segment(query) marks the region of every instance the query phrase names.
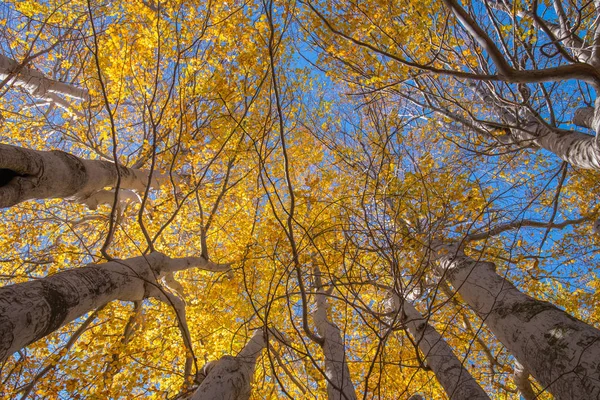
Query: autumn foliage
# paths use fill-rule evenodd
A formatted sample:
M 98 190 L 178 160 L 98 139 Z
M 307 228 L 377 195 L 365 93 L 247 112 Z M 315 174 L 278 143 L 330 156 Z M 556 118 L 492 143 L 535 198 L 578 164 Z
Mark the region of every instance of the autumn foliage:
M 598 241 L 600 151 L 596 140 L 600 127 L 600 67 L 598 10 L 594 2 L 490 0 L 315 1 L 205 1 L 183 0 L 48 1 L 26 0 L 0 3 L 0 243 L 0 334 L 8 339 L 11 311 L 27 309 L 30 299 L 1 296 L 25 283 L 37 287 L 35 311 L 21 311 L 23 326 L 36 324 L 27 314 L 54 310 L 44 278 L 83 268 L 112 271 L 100 296 L 93 282 L 82 299 L 107 299 L 58 324 L 56 320 L 0 363 L 0 399 L 207 399 L 217 371 L 236 371 L 231 398 L 354 399 L 449 399 L 476 398 L 575 399 L 577 393 L 600 394 L 597 362 L 584 356 L 599 354 L 600 300 Z M 564 359 L 582 356 L 565 378 L 546 377 L 534 356 L 557 341 L 569 349 Z M 588 347 L 582 352 L 568 337 L 582 337 Z M 547 328 L 546 310 L 563 325 Z M 544 325 L 538 340 L 526 335 Z M 582 389 L 562 383 L 579 379 Z M 489 283 L 488 297 L 476 291 Z

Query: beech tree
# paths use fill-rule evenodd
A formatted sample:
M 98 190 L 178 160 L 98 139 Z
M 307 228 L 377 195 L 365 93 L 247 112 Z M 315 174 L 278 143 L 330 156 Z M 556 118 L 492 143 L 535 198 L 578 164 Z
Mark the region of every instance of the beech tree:
M 2 312 L 2 360 L 26 345 L 41 338 L 67 323 L 113 300 L 132 301 L 140 301 L 149 296 L 153 296 L 165 301 L 169 301 L 169 295 L 163 292 L 158 282 L 165 274 L 190 268 L 200 268 L 212 271 L 226 271 L 230 266 L 211 263 L 201 257 L 190 257 L 173 260 L 159 253 L 150 254 L 125 261 L 114 261 L 98 265 L 90 265 L 66 271 L 37 280 L 14 285 L 5 286 L 1 288 L 0 296 L 3 307 Z
M 291 2 L 105 1 L 39 2 L 27 0 L 0 4 L 0 211 L 4 228 L 0 244 L 0 393 L 7 398 L 125 398 L 206 399 L 315 398 L 484 399 L 489 398 L 588 399 L 600 395 L 598 235 L 598 74 L 596 2 L 478 0 L 471 2 L 438 0 L 361 3 L 340 0 Z
M 396 323 L 395 319 L 400 315 L 400 320 L 406 323 L 408 330 L 427 360 L 427 364 L 433 369 L 440 383 L 450 398 L 490 399 L 484 391 L 465 368 L 461 362 L 453 353 L 451 348 L 437 331 L 430 325 L 410 302 L 402 299 L 397 293 L 392 292 L 388 309 L 392 316 L 391 323 Z
M 0 206 L 7 207 L 14 205 L 22 201 L 33 199 L 58 198 L 71 198 L 94 209 L 100 204 L 108 204 L 115 196 L 115 189 L 108 191 L 103 188 L 107 187 L 118 188 L 120 196 L 128 196 L 122 190 L 135 191 L 143 194 L 148 186 L 158 188 L 158 179 L 150 175 L 149 171 L 144 171 L 118 166 L 111 162 L 99 160 L 85 160 L 61 151 L 43 152 L 6 145 L 0 145 L 3 184 L 0 188 Z
M 467 257 L 455 246 L 446 247 L 435 243 L 434 250 L 442 275 L 456 287 L 464 300 L 480 315 L 485 316 L 487 326 L 510 351 L 522 366 L 526 367 L 550 392 L 559 398 L 570 398 L 594 396 L 599 392 L 598 367 L 598 341 L 600 331 L 576 319 L 548 303 L 537 300 L 520 292 L 508 281 L 495 273 L 495 265 Z M 525 346 L 525 337 L 529 340 Z
M 266 344 L 264 332 L 257 330 L 249 341 L 236 357 L 224 356 L 218 360 L 206 365 L 201 373 L 202 377 L 201 383 L 191 398 L 194 399 L 246 399 L 250 398 L 251 388 L 251 383 L 257 359 Z

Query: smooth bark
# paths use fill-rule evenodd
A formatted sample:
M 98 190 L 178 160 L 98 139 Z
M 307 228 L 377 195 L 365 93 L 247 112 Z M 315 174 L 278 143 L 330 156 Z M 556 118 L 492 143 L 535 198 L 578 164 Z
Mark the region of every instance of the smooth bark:
M 523 126 L 523 130 L 512 129 L 512 136 L 521 144 L 532 144 L 553 153 L 563 160 L 578 168 L 587 169 L 600 170 L 600 152 L 598 149 L 596 137 L 575 131 L 568 131 L 555 128 L 549 127 L 537 121 L 531 121 Z
M 469 399 L 476 400 L 489 400 L 489 397 L 466 369 L 461 361 L 456 357 L 451 348 L 442 337 L 408 301 L 404 301 L 402 307 L 405 317 L 405 323 L 409 332 L 414 339 L 423 354 L 428 365 L 435 374 L 438 381 L 443 388 L 450 399 L 455 400 Z M 396 307 L 400 307 L 400 299 L 394 295 Z
M 23 66 L 16 61 L 0 53 L 0 81 L 10 79 L 7 84 L 23 88 L 29 93 L 36 97 L 43 97 L 50 93 L 59 94 L 78 99 L 84 100 L 88 98 L 88 94 L 87 90 L 81 89 L 71 85 L 48 78 L 38 71 L 29 67 Z
M 117 167 L 113 162 L 98 160 L 86 160 L 62 151 L 37 151 L 4 144 L 0 144 L 0 208 L 9 207 L 24 201 L 32 199 L 65 198 L 74 200 L 86 204 L 93 209 L 98 205 L 111 199 L 110 192 L 104 191 L 106 187 L 114 188 L 117 184 L 118 174 L 120 174 L 120 189 L 143 193 L 148 183 L 148 171 L 132 169 L 120 166 L 117 174 Z M 153 176 L 151 183 L 151 187 L 159 187 L 158 177 Z M 128 199 L 133 197 L 128 191 L 123 197 Z M 114 191 L 111 196 L 114 200 Z
M 60 95 L 81 100 L 87 100 L 89 97 L 87 90 L 78 88 L 72 85 L 57 81 L 44 76 L 41 72 L 23 65 L 12 59 L 0 53 L 0 83 L 15 87 L 20 87 L 34 97 L 56 105 L 62 108 L 68 112 L 80 116 L 82 115 L 73 109 L 70 103 L 58 96 Z
M 251 392 L 251 383 L 256 363 L 258 357 L 266 346 L 266 339 L 262 330 L 257 330 L 249 341 L 237 356 L 223 356 L 218 360 L 207 364 L 202 372 L 205 376 L 197 390 L 195 391 L 190 400 L 245 400 L 249 399 Z
M 160 253 L 156 253 L 124 260 L 118 260 L 100 264 L 92 264 L 82 267 L 61 272 L 48 277 L 29 282 L 11 285 L 0 288 L 0 363 L 23 347 L 51 333 L 62 326 L 113 300 L 130 301 L 140 301 L 157 290 L 158 280 L 166 273 L 193 268 L 198 268 L 214 271 L 224 271 L 231 267 L 227 264 L 214 264 L 201 257 L 188 257 L 177 259 L 172 259 Z
M 327 380 L 327 391 L 329 400 L 353 400 L 357 399 L 356 393 L 351 379 L 347 361 L 344 341 L 341 330 L 332 322 L 328 319 L 327 314 L 328 305 L 325 293 L 320 288 L 316 295 L 316 309 L 313 315 L 314 322 L 318 332 L 322 340 L 320 344 L 324 353 L 325 361 L 325 373 Z
M 455 244 L 447 245 L 436 242 L 433 246 L 437 264 L 438 272 L 455 288 L 462 298 L 484 321 L 486 325 L 530 374 L 558 399 L 593 399 L 600 397 L 600 331 L 571 316 L 548 302 L 537 300 L 521 292 L 511 283 L 496 273 L 494 263 L 475 260 L 467 256 Z

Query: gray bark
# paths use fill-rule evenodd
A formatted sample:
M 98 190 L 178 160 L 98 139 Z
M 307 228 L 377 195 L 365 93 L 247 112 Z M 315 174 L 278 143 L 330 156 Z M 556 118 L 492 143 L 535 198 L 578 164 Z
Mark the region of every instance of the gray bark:
M 593 399 L 600 398 L 600 331 L 571 316 L 548 302 L 537 300 L 521 292 L 511 283 L 496 273 L 494 263 L 478 261 L 466 256 L 456 245 L 444 245 L 435 242 L 434 247 L 438 271 L 442 277 L 450 282 L 469 306 L 484 320 L 486 325 L 532 376 L 558 399 Z
M 249 399 L 251 392 L 251 383 L 254 372 L 256 362 L 258 357 L 267 344 L 262 330 L 257 330 L 247 344 L 237 356 L 223 356 L 219 360 L 209 363 L 204 367 L 203 374 L 205 376 L 197 390 L 195 391 L 190 400 L 245 400 Z
M 573 121 L 575 124 L 589 128 L 594 130 L 596 137 L 576 131 L 568 131 L 550 127 L 545 125 L 539 121 L 532 119 L 523 126 L 523 131 L 512 128 L 512 134 L 516 140 L 528 142 L 553 153 L 563 160 L 570 163 L 572 166 L 584 169 L 600 170 L 600 148 L 598 145 L 598 135 L 600 132 L 600 98 L 598 98 L 594 108 L 587 107 L 576 110 Z
M 32 199 L 63 198 L 71 199 L 86 204 L 93 209 L 99 204 L 110 198 L 103 189 L 107 187 L 115 187 L 117 183 L 117 168 L 114 163 L 100 160 L 85 160 L 70 154 L 60 151 L 37 151 L 4 144 L 0 144 L 0 208 L 9 207 L 24 201 Z M 121 179 L 120 184 L 120 189 L 134 190 L 140 193 L 145 191 L 148 180 L 148 171 L 138 170 L 118 166 Z M 154 175 L 150 186 L 157 187 L 159 182 Z
M 333 323 L 328 319 L 327 314 L 328 305 L 325 293 L 320 288 L 316 295 L 316 308 L 313 317 L 318 332 L 322 339 L 321 345 L 325 359 L 325 372 L 327 380 L 327 391 L 329 400 L 353 400 L 357 399 L 356 393 L 351 378 L 345 353 L 345 345 L 341 330 Z
M 136 301 L 144 299 L 155 290 L 159 279 L 166 273 L 193 268 L 199 268 L 214 271 L 221 271 L 230 269 L 229 264 L 214 264 L 201 257 L 188 257 L 177 259 L 172 259 L 160 253 L 153 253 L 125 260 L 118 260 L 100 264 L 91 264 L 84 267 L 64 271 L 48 277 L 29 282 L 0 287 L 0 363 L 23 347 L 51 333 L 62 326 L 91 311 L 111 301 L 117 300 L 126 301 Z
M 408 301 L 403 301 L 402 308 L 406 317 L 406 324 L 409 332 L 413 337 L 419 348 L 425 357 L 427 364 L 435 374 L 437 379 L 451 400 L 460 400 L 464 399 L 481 400 L 489 400 L 489 397 L 466 369 L 461 361 L 456 357 L 451 348 L 442 337 Z M 401 300 L 396 296 L 394 296 L 397 303 Z
M 595 110 L 593 107 L 583 107 L 576 110 L 574 114 L 573 121 L 572 121 L 575 125 L 588 128 L 592 128 Z
M 521 141 L 529 142 L 537 146 L 553 153 L 563 160 L 578 168 L 587 169 L 600 170 L 600 153 L 596 144 L 596 137 L 575 131 L 566 131 L 548 127 L 536 121 L 534 121 L 523 127 L 528 132 L 513 130 L 513 134 Z

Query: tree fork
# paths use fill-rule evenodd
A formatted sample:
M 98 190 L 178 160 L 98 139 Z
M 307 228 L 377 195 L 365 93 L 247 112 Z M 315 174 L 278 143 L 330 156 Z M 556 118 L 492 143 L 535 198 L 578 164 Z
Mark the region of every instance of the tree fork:
M 51 333 L 62 326 L 113 300 L 130 301 L 138 301 L 150 296 L 158 286 L 158 279 L 166 273 L 193 268 L 198 268 L 213 271 L 225 271 L 231 268 L 229 264 L 215 264 L 201 257 L 170 258 L 160 253 L 156 252 L 145 256 L 141 256 L 125 260 L 117 260 L 101 264 L 91 264 L 84 267 L 68 270 L 38 280 L 7 286 L 0 288 L 0 362 L 6 360 L 11 354 Z

